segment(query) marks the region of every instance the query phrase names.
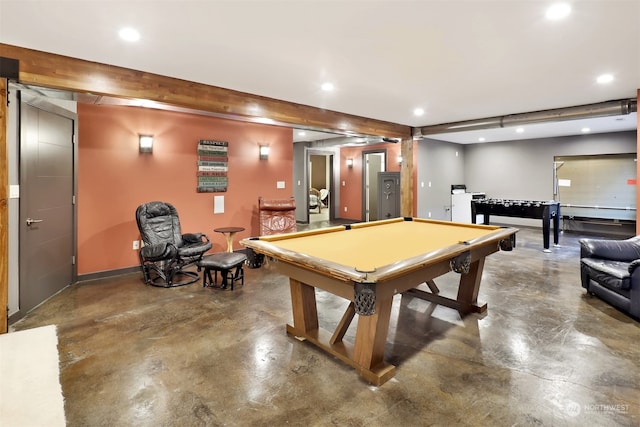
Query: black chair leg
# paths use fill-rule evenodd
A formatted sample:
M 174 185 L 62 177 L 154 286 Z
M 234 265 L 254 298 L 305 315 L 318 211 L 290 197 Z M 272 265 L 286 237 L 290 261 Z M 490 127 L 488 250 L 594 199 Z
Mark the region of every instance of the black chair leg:
M 229 269 L 221 269 L 205 267 L 203 275 L 203 287 L 209 286 L 213 286 L 217 287 L 218 273 L 219 271 L 221 278 L 221 283 L 219 289 L 227 289 L 229 286 L 231 290 L 234 290 L 234 281 L 240 280 L 242 285 L 244 285 L 244 273 L 242 264 L 241 264 Z M 213 269 L 213 278 L 211 273 Z
M 244 274 L 243 265 L 241 264 L 236 267 L 236 271 L 234 277 L 234 281 L 239 280 L 241 281 L 241 286 L 244 286 Z

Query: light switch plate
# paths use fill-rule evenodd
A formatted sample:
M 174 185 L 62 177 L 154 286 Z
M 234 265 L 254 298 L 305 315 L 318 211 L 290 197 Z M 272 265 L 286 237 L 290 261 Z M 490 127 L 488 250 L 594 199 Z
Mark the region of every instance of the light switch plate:
M 214 214 L 220 214 L 224 213 L 224 196 L 214 196 Z
M 15 199 L 20 197 L 19 185 L 10 185 L 9 188 L 9 198 L 11 199 Z

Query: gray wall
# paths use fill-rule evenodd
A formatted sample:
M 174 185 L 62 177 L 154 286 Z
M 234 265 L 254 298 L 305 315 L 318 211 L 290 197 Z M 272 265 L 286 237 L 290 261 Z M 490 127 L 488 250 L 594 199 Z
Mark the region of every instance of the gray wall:
M 553 200 L 553 162 L 555 156 L 612 154 L 623 153 L 636 153 L 636 132 L 626 132 L 550 138 L 516 141 L 465 145 L 465 172 L 467 184 L 472 183 L 474 187 L 486 192 L 487 197 L 496 198 L 534 200 Z
M 417 153 L 417 217 L 445 220 L 451 220 L 451 184 L 466 184 L 469 192 L 482 191 L 476 186 L 465 182 L 465 146 L 458 144 L 426 139 L 418 142 Z
M 418 144 L 418 216 L 428 217 L 428 211 L 432 212 L 432 218 L 441 219 L 448 219 L 443 211 L 443 206 L 450 197 L 450 184 L 466 184 L 468 191 L 486 193 L 487 197 L 494 198 L 533 200 L 553 200 L 553 166 L 554 156 L 589 155 L 627 153 L 636 153 L 637 136 L 635 131 L 625 132 L 574 136 L 514 141 L 462 145 L 425 139 Z M 541 226 L 538 220 L 500 217 L 500 223 L 522 225 Z M 432 182 L 432 188 L 427 187 L 428 180 Z

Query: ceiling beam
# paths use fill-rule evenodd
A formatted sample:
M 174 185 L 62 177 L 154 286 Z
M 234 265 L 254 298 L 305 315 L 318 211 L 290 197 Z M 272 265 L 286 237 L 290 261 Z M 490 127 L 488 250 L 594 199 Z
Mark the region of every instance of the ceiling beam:
M 110 96 L 131 99 L 147 100 L 223 115 L 230 118 L 234 117 L 241 120 L 280 125 L 313 130 L 336 132 L 348 135 L 369 135 L 393 138 L 411 138 L 412 131 L 411 127 L 383 121 L 361 117 L 208 85 L 130 69 L 68 57 L 0 43 L 0 56 L 19 60 L 19 83 L 69 91 L 76 93 Z

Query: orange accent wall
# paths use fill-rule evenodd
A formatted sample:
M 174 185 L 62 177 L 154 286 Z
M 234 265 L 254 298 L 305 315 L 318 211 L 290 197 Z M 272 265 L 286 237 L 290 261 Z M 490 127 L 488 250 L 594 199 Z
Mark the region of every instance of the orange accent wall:
M 341 178 L 340 197 L 340 214 L 341 218 L 356 220 L 361 220 L 363 216 L 362 209 L 362 187 L 363 169 L 362 160 L 364 151 L 381 150 L 386 150 L 387 166 L 387 171 L 394 172 L 400 172 L 400 165 L 397 160 L 401 153 L 401 143 L 388 143 L 371 146 L 340 147 L 340 174 Z M 413 175 L 414 183 L 414 189 L 416 188 L 417 166 L 415 155 L 416 151 L 416 143 L 414 140 L 414 171 Z M 349 168 L 345 163 L 349 158 L 353 159 L 353 167 Z M 414 190 L 414 212 L 417 212 L 417 203 Z M 345 207 L 347 207 L 347 213 L 343 212 Z M 345 183 L 344 187 L 341 182 Z
M 291 128 L 240 122 L 204 116 L 133 107 L 105 106 L 78 104 L 78 271 L 79 275 L 136 266 L 138 262 L 137 251 L 132 250 L 132 241 L 140 239 L 135 220 L 135 209 L 142 203 L 155 200 L 170 202 L 178 209 L 183 232 L 205 232 L 214 244 L 212 251 L 223 251 L 226 247 L 224 237 L 212 228 L 231 225 L 246 227 L 245 231 L 237 234 L 234 247 L 239 248 L 238 239 L 258 234 L 257 201 L 259 196 L 271 198 L 287 198 L 292 196 L 293 136 Z M 197 144 L 200 139 L 229 141 L 228 192 L 214 193 L 197 193 Z M 153 154 L 140 154 L 138 150 L 138 134 L 150 134 L 154 136 Z M 213 214 L 213 196 L 224 196 L 224 214 Z M 259 160 L 258 144 L 270 145 L 269 160 Z M 276 189 L 277 180 L 285 182 L 285 189 Z

